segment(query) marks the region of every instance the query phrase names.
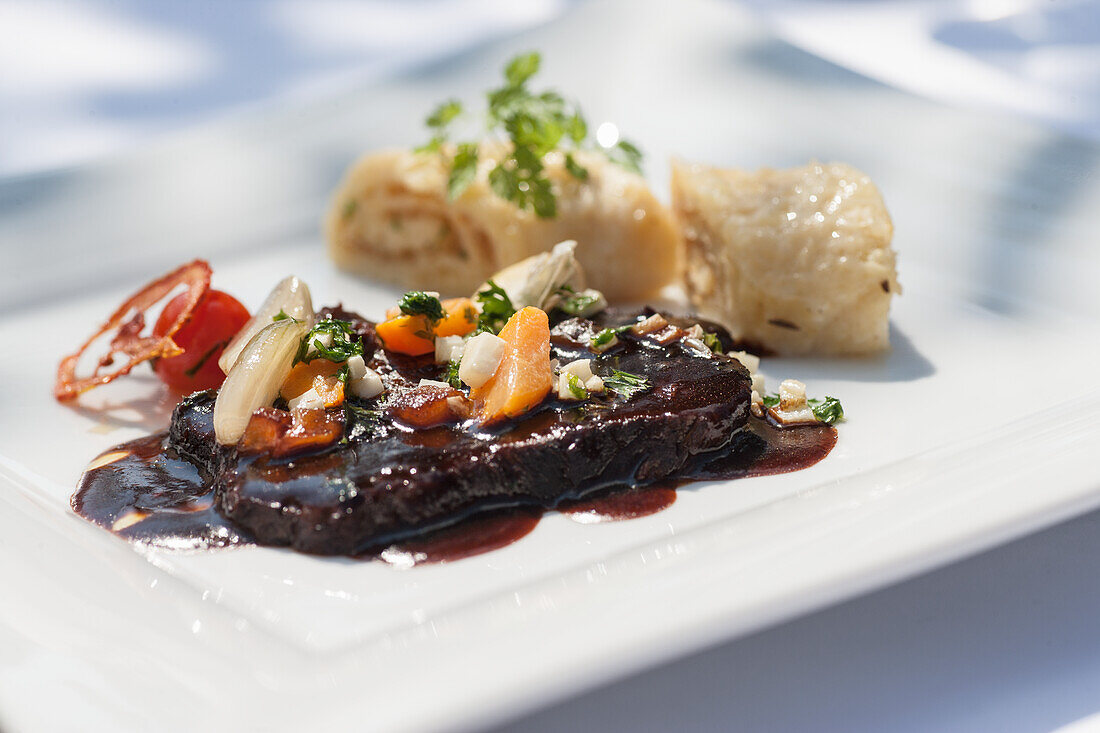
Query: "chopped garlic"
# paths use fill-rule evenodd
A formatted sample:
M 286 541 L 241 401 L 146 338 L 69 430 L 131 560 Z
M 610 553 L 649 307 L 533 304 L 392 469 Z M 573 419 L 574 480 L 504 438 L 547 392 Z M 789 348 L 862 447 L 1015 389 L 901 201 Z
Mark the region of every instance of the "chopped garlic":
M 349 371 L 349 377 L 347 385 L 350 392 L 355 396 L 362 399 L 370 399 L 384 392 L 384 386 L 380 376 L 375 370 L 365 366 L 362 357 L 354 356 L 348 361 Z
M 736 359 L 753 375 L 759 370 L 760 361 L 759 357 L 744 351 L 730 351 L 727 355 Z
M 761 393 L 754 388 L 751 393 L 750 402 L 750 410 L 753 415 L 759 418 L 764 416 L 764 407 Z
M 558 397 L 565 400 L 577 400 L 586 398 L 591 392 L 602 392 L 604 388 L 603 380 L 592 372 L 590 359 L 580 359 L 569 363 L 562 367 L 559 374 L 557 388 Z M 576 395 L 570 387 L 570 377 L 576 377 L 578 382 L 584 390 L 585 394 L 581 396 Z
M 751 378 L 751 389 L 763 396 L 766 392 L 764 376 L 758 373 L 752 373 Z
M 447 336 L 443 337 L 437 337 L 435 341 L 435 359 L 436 363 L 447 363 L 451 361 L 457 361 L 461 359 L 465 346 L 465 340 L 460 336 Z
M 495 373 L 503 357 L 507 343 L 499 337 L 490 333 L 486 332 L 477 335 L 466 342 L 459 370 L 459 379 L 471 387 L 477 388 L 483 386 Z
M 357 354 L 349 358 L 347 362 L 348 370 L 348 375 L 349 381 L 359 380 L 366 374 L 367 370 L 366 364 L 363 356 Z
M 702 341 L 700 339 L 688 336 L 683 339 L 683 344 L 699 354 L 701 356 L 714 357 L 714 352 Z
M 288 406 L 291 411 L 301 409 L 323 409 L 325 405 L 324 401 L 314 387 L 312 387 L 293 399 L 288 400 Z
M 689 338 L 693 338 L 695 339 L 702 340 L 705 334 L 704 330 L 700 324 L 694 324 L 691 328 L 687 329 L 686 333 Z
M 590 359 L 580 359 L 571 362 L 565 365 L 561 369 L 562 373 L 574 374 L 580 379 L 582 383 L 593 376 Z
M 816 423 L 817 419 L 807 401 L 805 385 L 801 381 L 788 379 L 781 382 L 779 390 L 779 404 L 775 407 L 769 409 L 769 413 L 778 421 L 783 424 Z
M 435 380 L 425 379 L 421 379 L 418 384 L 418 387 L 438 387 L 450 389 L 451 385 L 446 382 Z

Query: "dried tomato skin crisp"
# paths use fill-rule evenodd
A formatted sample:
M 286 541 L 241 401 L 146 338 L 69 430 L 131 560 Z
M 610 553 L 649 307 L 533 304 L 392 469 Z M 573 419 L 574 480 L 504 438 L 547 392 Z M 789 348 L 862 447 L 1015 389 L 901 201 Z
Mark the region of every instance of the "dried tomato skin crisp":
M 60 401 L 68 401 L 93 388 L 105 384 L 127 374 L 138 364 L 155 358 L 176 356 L 183 351 L 172 337 L 190 317 L 195 307 L 209 289 L 212 271 L 208 263 L 199 258 L 153 281 L 127 299 L 93 335 L 74 353 L 63 358 L 59 364 L 54 390 L 54 397 Z M 140 336 L 145 323 L 144 315 L 146 311 L 169 295 L 180 284 L 187 286 L 187 302 L 175 320 L 162 336 Z M 83 377 L 76 376 L 76 370 L 80 357 L 98 338 L 111 331 L 117 331 L 111 340 L 109 352 L 99 359 L 91 375 Z M 113 371 L 100 372 L 113 364 L 117 354 L 128 356 L 128 361 Z

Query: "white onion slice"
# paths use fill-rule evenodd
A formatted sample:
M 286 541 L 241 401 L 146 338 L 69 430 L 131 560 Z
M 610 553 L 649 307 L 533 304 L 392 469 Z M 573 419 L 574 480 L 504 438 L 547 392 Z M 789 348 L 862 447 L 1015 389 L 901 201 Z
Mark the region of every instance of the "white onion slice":
M 278 395 L 281 386 L 290 371 L 302 338 L 308 333 L 311 327 L 308 323 L 288 319 L 271 323 L 263 328 L 246 344 L 219 391 L 214 408 L 213 421 L 217 442 L 227 445 L 235 444 L 243 434 L 253 412 L 260 407 L 270 406 Z
M 511 265 L 494 274 L 491 279 L 506 292 L 516 310 L 529 305 L 548 311 L 561 299 L 558 292 L 565 284 L 577 291 L 584 289 L 585 283 L 584 273 L 575 257 L 576 241 L 567 240 L 556 244 L 551 251 L 534 255 Z
M 315 318 L 309 289 L 305 283 L 295 276 L 289 276 L 276 285 L 259 308 L 226 347 L 219 359 L 219 366 L 224 373 L 228 374 L 249 341 L 262 329 L 273 322 L 273 318 L 281 311 L 292 318 L 307 323 L 311 328 L 314 324 Z

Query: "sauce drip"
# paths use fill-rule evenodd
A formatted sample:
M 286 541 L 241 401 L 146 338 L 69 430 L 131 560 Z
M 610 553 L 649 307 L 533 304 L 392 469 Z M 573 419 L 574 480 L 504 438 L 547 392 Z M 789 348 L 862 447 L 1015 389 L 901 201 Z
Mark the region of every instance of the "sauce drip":
M 672 505 L 677 497 L 675 487 L 656 485 L 640 487 L 623 487 L 594 498 L 574 501 L 564 502 L 559 506 L 558 510 L 574 521 L 583 524 L 593 524 L 627 520 L 655 514 Z
M 174 549 L 196 549 L 231 546 L 252 540 L 214 509 L 214 486 L 193 464 L 180 458 L 165 448 L 166 434 L 159 434 L 122 444 L 97 458 L 83 475 L 71 503 L 76 513 L 125 539 L 153 546 Z
M 76 513 L 123 538 L 156 547 L 175 549 L 198 549 L 250 544 L 253 540 L 217 511 L 213 483 L 193 465 L 166 448 L 166 434 L 158 434 L 114 447 L 94 460 L 82 477 L 71 504 Z M 836 429 L 823 425 L 779 428 L 764 420 L 752 418 L 726 449 L 708 457 L 689 470 L 679 485 L 623 486 L 592 497 L 560 503 L 557 509 L 577 522 L 588 524 L 627 520 L 655 514 L 674 504 L 677 488 L 692 481 L 733 479 L 782 473 L 808 468 L 826 456 L 836 444 Z M 365 559 L 377 559 L 401 567 L 454 561 L 507 546 L 532 532 L 545 510 L 533 506 L 480 513 L 460 523 L 359 555 Z
M 455 525 L 428 533 L 423 537 L 396 543 L 366 556 L 375 557 L 389 564 L 400 567 L 449 562 L 480 554 L 512 544 L 531 532 L 539 522 L 543 512 L 531 507 L 490 512 L 472 517 Z

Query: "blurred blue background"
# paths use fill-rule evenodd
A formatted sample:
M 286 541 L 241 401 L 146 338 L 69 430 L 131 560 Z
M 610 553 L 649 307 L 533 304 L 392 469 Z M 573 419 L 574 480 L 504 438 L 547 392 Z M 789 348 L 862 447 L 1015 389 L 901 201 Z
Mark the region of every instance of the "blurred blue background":
M 411 64 L 443 58 L 467 48 L 550 21 L 579 0 L 189 0 L 0 0 L 0 176 L 67 167 L 111 154 L 155 134 L 265 104 L 337 93 Z M 742 0 L 779 39 L 879 81 L 943 101 L 1021 113 L 1082 136 L 1100 137 L 1100 4 L 1095 0 Z

